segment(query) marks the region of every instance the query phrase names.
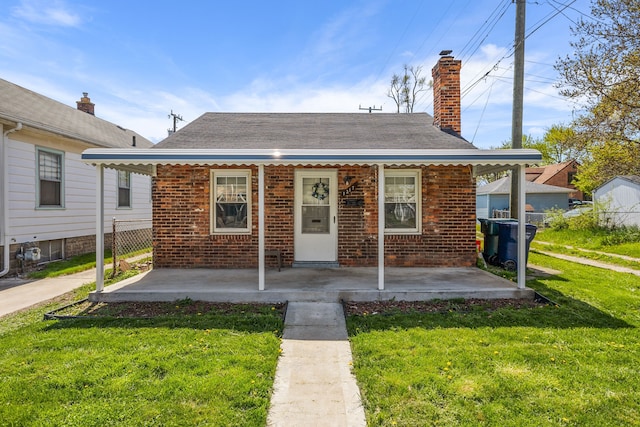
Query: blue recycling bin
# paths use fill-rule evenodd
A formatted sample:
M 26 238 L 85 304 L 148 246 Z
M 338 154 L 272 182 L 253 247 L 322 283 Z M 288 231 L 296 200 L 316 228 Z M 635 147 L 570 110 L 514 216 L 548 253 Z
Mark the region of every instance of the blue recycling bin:
M 514 271 L 517 269 L 518 257 L 518 222 L 515 220 L 498 221 L 498 259 L 500 264 L 507 270 Z M 532 224 L 525 224 L 526 228 L 525 237 L 526 235 L 525 266 L 528 259 L 528 255 L 531 241 L 533 240 L 537 231 L 537 227 Z

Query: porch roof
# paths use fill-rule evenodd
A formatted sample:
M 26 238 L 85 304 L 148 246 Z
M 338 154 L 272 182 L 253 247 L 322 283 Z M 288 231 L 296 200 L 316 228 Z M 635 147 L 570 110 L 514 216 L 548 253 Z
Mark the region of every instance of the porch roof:
M 157 165 L 202 165 L 213 164 L 236 165 L 333 165 L 378 164 L 403 166 L 410 165 L 469 165 L 476 168 L 476 173 L 484 173 L 494 169 L 536 163 L 541 160 L 541 155 L 537 150 L 525 149 L 497 150 L 462 149 L 286 149 L 172 149 L 152 148 L 154 149 L 88 149 L 83 152 L 82 159 L 87 164 L 100 165 L 110 168 L 129 170 L 133 172 L 152 175 Z

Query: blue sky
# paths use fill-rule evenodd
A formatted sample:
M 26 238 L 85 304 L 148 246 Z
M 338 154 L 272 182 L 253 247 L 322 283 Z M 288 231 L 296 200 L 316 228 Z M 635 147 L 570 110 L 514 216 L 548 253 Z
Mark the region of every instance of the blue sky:
M 156 143 L 166 137 L 171 121 L 167 116 L 172 110 L 185 118 L 178 128 L 209 111 L 240 112 L 359 112 L 358 107 L 382 106 L 384 112 L 394 112 L 395 103 L 386 96 L 392 74 L 401 72 L 403 64 L 420 65 L 429 81 L 440 50 L 451 49 L 455 57 L 462 60 L 462 135 L 480 148 L 489 148 L 511 138 L 511 124 L 515 6 L 511 0 L 466 0 L 434 1 L 425 0 L 225 1 L 155 1 L 4 0 L 0 26 L 0 77 L 71 106 L 87 91 L 95 106 L 97 116 L 138 132 Z M 559 79 L 553 65 L 557 58 L 571 53 L 569 27 L 591 9 L 589 0 L 539 0 L 527 2 L 524 133 L 539 138 L 551 124 L 570 122 L 574 107 L 559 95 L 554 83 Z M 430 90 L 417 103 L 416 110 L 433 114 Z

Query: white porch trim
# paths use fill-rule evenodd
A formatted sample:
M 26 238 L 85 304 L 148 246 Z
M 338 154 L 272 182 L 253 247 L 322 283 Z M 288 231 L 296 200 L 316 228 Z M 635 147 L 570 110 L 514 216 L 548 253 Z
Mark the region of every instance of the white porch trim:
M 519 289 L 524 289 L 526 285 L 526 225 L 525 219 L 526 217 L 526 193 L 525 188 L 526 182 L 525 165 L 520 165 L 518 168 L 519 179 L 518 184 L 518 234 L 517 251 L 518 255 L 517 272 L 517 285 Z
M 385 232 L 384 234 L 385 226 L 384 195 L 385 181 L 384 164 L 381 163 L 377 165 L 378 173 L 378 290 L 384 290 L 385 286 L 385 271 L 384 273 L 385 263 L 384 249 L 385 247 L 384 240 Z
M 96 292 L 102 292 L 104 288 L 104 165 L 97 165 L 96 170 L 96 181 L 97 185 L 96 198 Z
M 258 289 L 262 292 L 265 288 L 265 211 L 264 207 L 265 203 L 264 178 L 264 165 L 260 164 L 258 167 L 258 235 L 259 277 Z

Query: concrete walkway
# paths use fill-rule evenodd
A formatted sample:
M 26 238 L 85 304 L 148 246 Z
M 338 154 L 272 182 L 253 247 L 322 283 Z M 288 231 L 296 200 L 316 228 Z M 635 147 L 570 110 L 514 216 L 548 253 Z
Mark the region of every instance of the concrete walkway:
M 545 255 L 572 262 L 581 264 L 619 272 L 632 274 L 640 277 L 640 270 L 629 268 L 586 258 L 561 254 L 556 253 L 542 250 L 536 249 L 536 252 Z
M 55 298 L 89 283 L 94 283 L 96 280 L 96 269 L 94 268 L 82 272 L 61 276 L 36 280 L 17 277 L 0 277 L 0 317 L 15 312 L 19 311 L 49 300 Z M 152 254 L 142 254 L 126 259 L 127 262 L 132 263 L 150 257 Z
M 625 255 L 618 254 L 606 252 L 587 249 L 576 247 L 569 245 L 563 245 L 555 243 L 548 242 L 542 241 L 535 241 L 536 245 L 537 244 L 552 246 L 561 246 L 570 250 L 574 250 L 589 253 L 593 253 L 610 257 L 622 259 L 628 261 L 640 263 L 640 259 L 633 257 Z
M 95 282 L 96 272 L 94 269 L 79 273 L 51 278 L 47 278 L 39 280 L 27 280 L 19 278 L 2 278 L 0 281 L 0 317 L 32 306 L 51 299 L 55 298 L 80 287 L 85 284 Z
M 292 427 L 299 426 L 314 427 L 366 426 L 365 416 L 355 378 L 351 372 L 351 352 L 347 334 L 342 304 L 336 303 L 302 302 L 289 302 L 287 309 L 282 344 L 282 351 L 277 367 L 274 388 L 267 424 L 272 427 Z

